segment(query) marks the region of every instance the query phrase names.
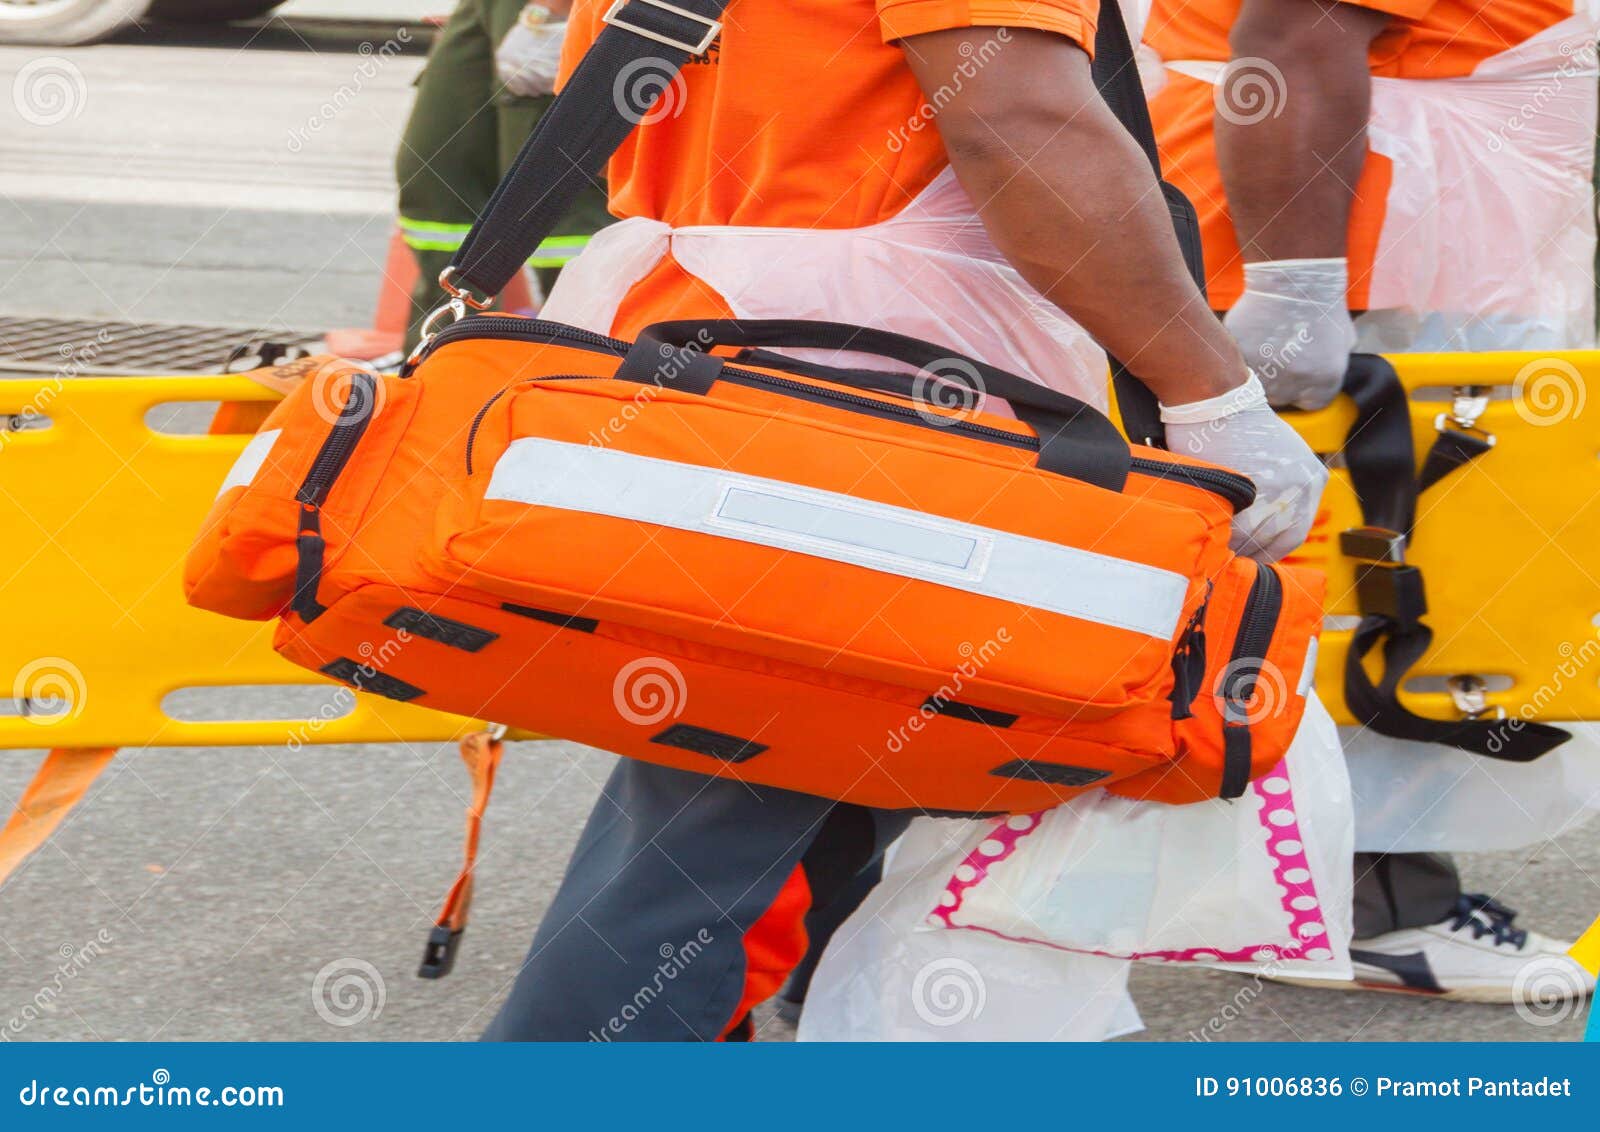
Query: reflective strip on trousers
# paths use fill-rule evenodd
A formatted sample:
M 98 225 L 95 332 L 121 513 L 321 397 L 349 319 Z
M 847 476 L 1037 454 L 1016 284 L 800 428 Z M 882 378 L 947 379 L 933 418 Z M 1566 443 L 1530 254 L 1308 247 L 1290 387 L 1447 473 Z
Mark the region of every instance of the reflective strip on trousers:
M 459 249 L 471 228 L 471 224 L 453 224 L 417 220 L 401 217 L 398 222 L 404 240 L 414 251 L 444 251 L 453 252 Z M 585 235 L 551 236 L 543 240 L 527 262 L 531 268 L 562 267 L 583 250 L 590 238 Z

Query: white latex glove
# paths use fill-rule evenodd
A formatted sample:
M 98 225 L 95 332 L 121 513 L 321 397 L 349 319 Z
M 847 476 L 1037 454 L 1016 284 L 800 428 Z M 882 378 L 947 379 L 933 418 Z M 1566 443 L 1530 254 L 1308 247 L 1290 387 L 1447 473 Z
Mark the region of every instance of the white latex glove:
M 1178 406 L 1161 406 L 1169 450 L 1230 468 L 1247 476 L 1256 484 L 1256 502 L 1234 517 L 1230 544 L 1235 552 L 1264 561 L 1277 560 L 1297 548 L 1309 533 L 1329 473 L 1293 428 L 1279 418 L 1269 405 L 1261 383 L 1253 374 L 1245 384 L 1211 399 Z
M 530 97 L 554 94 L 567 23 L 554 19 L 548 10 L 537 4 L 529 4 L 498 47 L 495 57 L 497 78 L 509 92 L 517 96 Z
M 1224 318 L 1224 325 L 1239 344 L 1247 362 L 1261 378 L 1273 406 L 1319 410 L 1338 395 L 1357 335 L 1347 307 L 1348 268 L 1346 258 L 1264 261 L 1244 264 L 1245 292 Z

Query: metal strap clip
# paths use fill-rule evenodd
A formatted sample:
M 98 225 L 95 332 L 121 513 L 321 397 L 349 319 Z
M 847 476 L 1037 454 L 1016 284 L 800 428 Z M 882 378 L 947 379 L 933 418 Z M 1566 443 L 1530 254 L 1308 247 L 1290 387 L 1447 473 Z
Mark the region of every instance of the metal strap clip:
M 1495 444 L 1497 437 L 1478 427 L 1477 423 L 1488 409 L 1492 387 L 1475 385 L 1454 386 L 1451 411 L 1437 415 L 1434 422 L 1435 431 L 1444 432 L 1450 428 L 1475 434 L 1490 446 Z
M 456 265 L 449 265 L 438 276 L 438 284 L 452 299 L 478 310 L 488 309 L 492 305 L 493 296 L 485 297 L 477 295 L 468 288 L 458 285 L 455 281 Z
M 1447 684 L 1452 700 L 1464 719 L 1478 720 L 1491 713 L 1486 697 L 1487 685 L 1483 678 L 1474 674 L 1461 674 L 1448 677 Z M 1506 715 L 1504 708 L 1496 708 L 1491 710 L 1494 719 L 1504 719 Z

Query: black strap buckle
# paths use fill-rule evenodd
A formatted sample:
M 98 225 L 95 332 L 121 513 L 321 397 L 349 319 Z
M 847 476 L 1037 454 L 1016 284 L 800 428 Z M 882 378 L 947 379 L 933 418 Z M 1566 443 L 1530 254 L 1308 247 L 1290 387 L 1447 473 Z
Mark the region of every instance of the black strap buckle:
M 1405 552 L 1408 540 L 1405 533 L 1373 525 L 1344 530 L 1340 535 L 1340 548 L 1343 555 L 1368 563 L 1402 564 L 1405 560 Z
M 1380 616 L 1393 620 L 1400 631 L 1413 629 L 1428 610 L 1422 572 L 1416 566 L 1368 564 L 1358 568 L 1356 575 L 1357 604 L 1362 614 Z
M 1357 605 L 1362 614 L 1382 616 L 1395 622 L 1401 631 L 1412 629 L 1427 612 L 1427 606 L 1423 578 L 1418 568 L 1405 563 L 1406 534 L 1392 529 L 1373 525 L 1341 531 L 1340 548 L 1345 555 L 1361 563 L 1356 572 Z
M 722 27 L 721 22 L 674 5 L 663 0 L 615 0 L 602 18 L 603 23 L 618 27 L 696 57 L 704 54 L 719 35 Z M 643 26 L 625 21 L 620 15 L 623 9 L 634 2 L 666 12 L 704 28 L 698 40 L 692 42 L 678 39 Z
M 443 925 L 437 925 L 430 930 L 421 964 L 418 970 L 418 978 L 437 979 L 448 975 L 453 967 L 464 929 L 453 930 Z

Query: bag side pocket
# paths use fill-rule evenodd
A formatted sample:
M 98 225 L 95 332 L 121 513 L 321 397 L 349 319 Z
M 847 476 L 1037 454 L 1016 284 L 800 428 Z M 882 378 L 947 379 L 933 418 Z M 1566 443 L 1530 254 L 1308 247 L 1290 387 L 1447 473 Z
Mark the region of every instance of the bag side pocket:
M 189 604 L 238 619 L 265 620 L 278 615 L 298 600 L 315 601 L 314 579 L 323 552 L 320 519 L 358 446 L 379 417 L 403 417 L 389 401 L 395 382 L 356 368 L 322 379 L 306 380 L 276 407 L 229 471 L 184 564 L 183 583 Z M 345 510 L 347 490 L 341 487 L 338 503 Z M 392 436 L 400 430 L 386 426 Z
M 1114 793 L 1132 798 L 1176 804 L 1240 797 L 1251 783 L 1282 760 L 1300 723 L 1314 674 L 1324 581 L 1319 571 L 1236 558 L 1215 581 L 1211 595 L 1175 654 L 1172 711 L 1176 756 L 1170 765 L 1107 786 Z

